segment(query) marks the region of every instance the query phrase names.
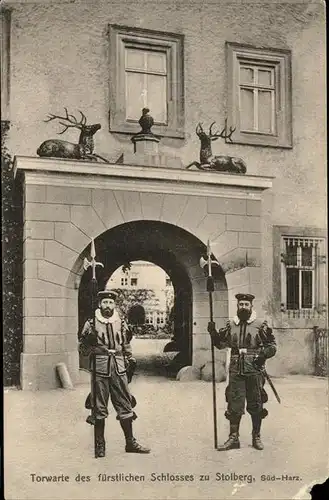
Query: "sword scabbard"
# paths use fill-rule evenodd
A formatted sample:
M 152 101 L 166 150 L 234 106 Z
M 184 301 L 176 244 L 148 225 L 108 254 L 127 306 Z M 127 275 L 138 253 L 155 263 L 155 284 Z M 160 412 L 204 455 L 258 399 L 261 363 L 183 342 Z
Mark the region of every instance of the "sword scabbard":
M 268 374 L 265 368 L 261 371 L 263 371 L 264 375 L 270 386 L 279 404 L 280 402 L 281 404 L 281 400 L 278 393 L 275 388 L 273 383 Z

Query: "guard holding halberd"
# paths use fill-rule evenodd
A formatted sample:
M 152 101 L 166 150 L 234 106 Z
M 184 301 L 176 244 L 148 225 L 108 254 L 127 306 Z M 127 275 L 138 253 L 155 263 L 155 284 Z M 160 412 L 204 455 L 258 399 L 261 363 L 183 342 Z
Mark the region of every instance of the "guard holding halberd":
M 104 436 L 105 420 L 108 415 L 108 402 L 110 397 L 126 439 L 126 452 L 135 453 L 150 453 L 149 449 L 140 445 L 133 436 L 132 425 L 133 420 L 137 418 L 133 408 L 135 401 L 128 388 L 129 374 L 134 364 L 130 342 L 131 334 L 125 321 L 121 319 L 115 307 L 116 292 L 109 290 L 98 292 L 98 307 L 95 312 L 95 321 L 87 320 L 81 332 L 79 348 L 81 353 L 90 356 L 90 371 L 92 372 L 92 361 L 95 360 L 95 379 L 91 396 L 87 400 L 87 406 L 89 401 L 90 407 L 94 405 L 93 421 L 88 422 L 95 425 L 96 457 L 105 457 L 105 440 Z
M 276 355 L 276 342 L 271 329 L 268 326 L 266 321 L 262 321 L 257 318 L 252 303 L 255 297 L 250 294 L 237 294 L 237 314 L 232 321 L 228 321 L 225 327 L 216 332 L 215 322 L 209 322 L 208 329 L 215 347 L 222 349 L 227 347 L 231 348 L 231 355 L 229 369 L 229 382 L 225 392 L 226 400 L 228 405 L 225 415 L 230 422 L 230 432 L 228 440 L 221 446 L 217 447 L 219 451 L 223 451 L 240 448 L 239 429 L 241 418 L 244 413 L 245 399 L 247 403 L 247 411 L 252 417 L 252 444 L 255 449 L 262 450 L 263 446 L 260 436 L 261 423 L 268 413 L 263 404 L 269 399 L 264 389 L 265 377 L 268 379 L 265 369 L 265 360 Z M 278 399 L 275 389 L 272 387 Z

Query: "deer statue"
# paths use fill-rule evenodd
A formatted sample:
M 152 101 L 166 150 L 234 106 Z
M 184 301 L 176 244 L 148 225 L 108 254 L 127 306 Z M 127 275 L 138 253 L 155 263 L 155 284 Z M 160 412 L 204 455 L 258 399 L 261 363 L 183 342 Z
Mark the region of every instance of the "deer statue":
M 225 120 L 225 126 L 221 132 L 213 132 L 214 121 L 210 126 L 208 135 L 203 129 L 201 123 L 198 123 L 196 129 L 196 133 L 200 140 L 201 145 L 200 150 L 200 162 L 194 161 L 186 167 L 187 169 L 194 166 L 201 170 L 206 170 L 244 174 L 246 173 L 247 169 L 245 162 L 240 158 L 223 155 L 215 156 L 212 153 L 211 142 L 219 138 L 223 138 L 232 142 L 231 136 L 235 130 L 232 126 L 228 132 L 227 129 L 227 120 Z
M 107 163 L 110 163 L 106 159 L 94 153 L 94 142 L 93 135 L 101 128 L 101 124 L 86 125 L 87 118 L 80 110 L 81 119 L 79 122 L 73 115 L 68 113 L 67 108 L 64 108 L 66 116 L 62 116 L 51 114 L 48 115 L 48 119 L 44 120 L 46 123 L 56 119 L 63 120 L 59 123 L 66 128 L 57 134 L 63 134 L 70 126 L 81 130 L 78 144 L 72 143 L 64 140 L 56 139 L 45 140 L 38 148 L 37 153 L 40 157 L 52 157 L 74 159 L 90 159 L 96 162 L 98 158 Z

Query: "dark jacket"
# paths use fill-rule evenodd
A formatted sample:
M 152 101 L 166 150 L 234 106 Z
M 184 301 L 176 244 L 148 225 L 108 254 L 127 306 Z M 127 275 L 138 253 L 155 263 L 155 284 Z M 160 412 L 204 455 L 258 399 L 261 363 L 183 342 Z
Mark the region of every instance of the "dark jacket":
M 263 369 L 266 359 L 273 357 L 276 353 L 276 342 L 271 328 L 268 327 L 267 322 L 257 319 L 254 311 L 247 322 L 241 322 L 237 315 L 232 321 L 228 321 L 225 327 L 213 334 L 214 345 L 220 349 L 227 348 L 231 348 L 231 356 L 229 370 L 230 373 L 245 375 L 258 373 Z

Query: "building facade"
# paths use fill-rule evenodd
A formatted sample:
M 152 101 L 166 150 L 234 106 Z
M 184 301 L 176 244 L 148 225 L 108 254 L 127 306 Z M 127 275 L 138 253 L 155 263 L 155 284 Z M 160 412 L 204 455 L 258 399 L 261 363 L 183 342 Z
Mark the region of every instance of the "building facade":
M 151 325 L 156 329 L 164 327 L 169 317 L 169 313 L 173 305 L 173 301 L 174 293 L 170 278 L 163 269 L 149 262 L 138 261 L 130 263 L 130 268 L 120 267 L 113 273 L 106 285 L 106 288 L 120 290 L 124 290 L 131 294 L 133 300 L 131 306 L 134 306 L 134 292 L 140 290 L 145 290 L 149 292 L 149 296 L 140 301 L 136 301 L 136 304 L 143 307 L 145 315 L 145 325 Z
M 256 310 L 272 322 L 279 345 L 278 355 L 268 363 L 272 374 L 313 373 L 313 326 L 326 326 L 327 283 L 326 270 L 326 140 L 324 95 L 325 91 L 325 14 L 322 2 L 220 2 L 125 0 L 20 2 L 12 0 L 2 3 L 3 41 L 3 116 L 10 124 L 7 145 L 15 161 L 16 182 L 22 178 L 24 193 L 23 224 L 23 351 L 21 355 L 21 386 L 28 389 L 56 386 L 53 369 L 57 361 L 66 360 L 74 379 L 78 380 L 77 330 L 85 315 L 87 278 L 81 263 L 89 251 L 90 239 L 94 237 L 98 256 L 105 266 L 99 282 L 103 286 L 116 268 L 128 260 L 147 260 L 163 267 L 174 285 L 176 302 L 175 335 L 188 363 L 202 377 L 202 367 L 209 362 L 209 341 L 206 329 L 209 315 L 205 276 L 199 265 L 200 255 L 205 255 L 208 238 L 220 266 L 215 277 L 214 310 L 218 326 L 235 313 L 235 292 L 244 291 L 254 293 Z M 49 113 L 65 117 L 65 106 L 73 124 L 83 120 L 80 109 L 90 122 L 102 124 L 94 138 L 95 152 L 111 163 L 42 158 L 35 154 L 41 143 L 63 130 L 58 121 L 43 122 Z M 213 154 L 242 158 L 247 166 L 247 174 L 202 171 L 188 165 L 198 160 L 201 130 L 216 138 L 226 125 L 226 132 L 235 129 L 229 140 L 212 142 Z M 141 130 L 138 121 L 143 107 L 150 108 L 158 143 L 132 143 L 130 138 Z M 76 126 L 70 126 L 62 137 L 75 144 L 78 140 Z

